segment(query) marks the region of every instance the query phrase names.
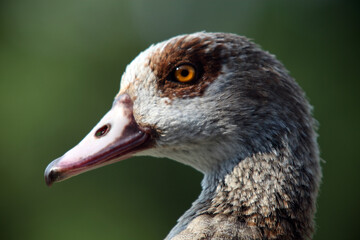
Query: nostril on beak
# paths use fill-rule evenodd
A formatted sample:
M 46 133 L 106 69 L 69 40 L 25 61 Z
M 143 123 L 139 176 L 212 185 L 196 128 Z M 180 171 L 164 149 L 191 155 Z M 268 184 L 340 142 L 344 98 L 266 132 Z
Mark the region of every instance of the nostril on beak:
M 103 126 L 98 129 L 95 133 L 95 137 L 100 138 L 106 135 L 110 130 L 111 126 L 110 124 L 107 124 Z

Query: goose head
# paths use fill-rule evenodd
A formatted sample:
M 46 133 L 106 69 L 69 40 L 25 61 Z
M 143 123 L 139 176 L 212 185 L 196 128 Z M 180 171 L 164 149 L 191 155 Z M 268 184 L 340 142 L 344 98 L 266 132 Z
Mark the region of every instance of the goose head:
M 181 239 L 197 239 L 198 234 L 215 237 L 222 232 L 215 225 L 222 221 L 233 232 L 228 236 L 250 239 L 290 236 L 286 239 L 302 239 L 311 236 L 313 225 L 312 221 L 320 174 L 319 160 L 311 108 L 302 91 L 280 62 L 244 37 L 232 34 L 199 32 L 194 34 L 178 36 L 151 46 L 135 58 L 127 67 L 122 77 L 120 90 L 115 98 L 111 109 L 79 144 L 48 165 L 45 171 L 45 180 L 48 185 L 96 168 L 135 156 L 166 157 L 191 166 L 204 174 L 203 190 L 198 199 L 169 234 L 168 240 L 183 235 Z M 213 216 L 221 217 L 221 221 Z

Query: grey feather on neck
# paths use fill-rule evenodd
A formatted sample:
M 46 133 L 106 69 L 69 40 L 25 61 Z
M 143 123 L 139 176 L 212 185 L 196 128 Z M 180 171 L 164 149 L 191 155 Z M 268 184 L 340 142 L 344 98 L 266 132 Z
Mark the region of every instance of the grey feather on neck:
M 199 197 L 188 211 L 179 219 L 177 224 L 165 239 L 235 239 L 283 239 L 310 239 L 314 228 L 312 217 L 315 211 L 315 202 L 319 179 L 321 175 L 320 170 L 317 166 L 317 162 L 313 160 L 312 156 L 317 150 L 308 153 L 306 158 L 301 160 L 294 156 L 295 149 L 291 149 L 285 141 L 282 148 L 265 153 L 259 153 L 239 160 L 232 170 L 223 177 L 220 173 L 205 175 L 202 183 L 203 189 Z

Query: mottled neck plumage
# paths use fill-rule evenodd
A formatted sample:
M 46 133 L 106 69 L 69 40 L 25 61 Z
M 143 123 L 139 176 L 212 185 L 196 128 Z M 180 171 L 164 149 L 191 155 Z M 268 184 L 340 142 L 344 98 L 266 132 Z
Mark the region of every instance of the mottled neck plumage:
M 298 147 L 291 147 L 284 141 L 280 149 L 274 149 L 265 153 L 257 153 L 247 157 L 238 159 L 227 174 L 215 174 L 205 175 L 203 182 L 203 190 L 190 209 L 179 219 L 177 224 L 165 239 L 311 239 L 314 226 L 312 218 L 314 213 L 318 179 L 321 176 L 317 161 L 312 158 L 317 149 L 313 149 L 300 160 L 293 154 Z M 235 162 L 231 158 L 228 163 Z

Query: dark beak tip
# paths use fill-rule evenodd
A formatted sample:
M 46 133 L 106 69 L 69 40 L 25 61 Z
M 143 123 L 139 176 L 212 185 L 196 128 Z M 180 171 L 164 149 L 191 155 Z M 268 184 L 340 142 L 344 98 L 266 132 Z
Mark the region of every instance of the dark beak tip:
M 48 171 L 46 170 L 44 174 L 44 177 L 46 185 L 50 187 L 53 183 L 54 182 L 54 178 L 53 175 L 54 175 L 52 170 Z
M 53 163 L 50 163 L 46 169 L 45 168 L 44 177 L 46 185 L 50 187 L 53 183 L 59 180 L 61 173 L 55 169 L 53 167 Z

